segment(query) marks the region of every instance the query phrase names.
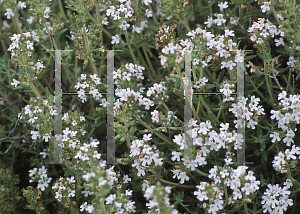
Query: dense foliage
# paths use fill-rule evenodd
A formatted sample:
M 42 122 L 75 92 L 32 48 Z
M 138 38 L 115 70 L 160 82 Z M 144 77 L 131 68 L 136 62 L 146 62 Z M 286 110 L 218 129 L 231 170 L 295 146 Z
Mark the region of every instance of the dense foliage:
M 221 1 L 141 0 L 29 0 L 25 2 L 13 0 L 0 0 L 0 37 L 1 45 L 0 56 L 0 213 L 119 213 L 161 213 L 165 214 L 188 213 L 300 213 L 299 195 L 300 183 L 299 167 L 300 149 L 300 97 L 299 92 L 300 4 L 293 0 L 243 0 Z M 61 52 L 62 76 L 61 80 L 62 132 L 58 135 L 54 134 L 55 117 L 60 110 L 55 107 L 55 79 L 55 50 L 66 50 Z M 112 104 L 114 110 L 115 150 L 116 164 L 107 164 L 106 116 Z M 192 120 L 185 121 L 186 87 L 190 79 L 185 75 L 187 54 L 191 54 Z M 114 103 L 110 103 L 106 95 L 108 87 L 108 50 L 114 50 Z M 244 70 L 244 97 L 236 97 L 239 69 Z M 237 162 L 237 151 L 245 146 L 245 164 Z M 189 156 L 185 155 L 187 139 L 192 139 L 192 149 Z M 61 164 L 52 164 L 58 148 L 61 153 Z M 237 129 L 245 127 L 245 135 L 240 134 Z

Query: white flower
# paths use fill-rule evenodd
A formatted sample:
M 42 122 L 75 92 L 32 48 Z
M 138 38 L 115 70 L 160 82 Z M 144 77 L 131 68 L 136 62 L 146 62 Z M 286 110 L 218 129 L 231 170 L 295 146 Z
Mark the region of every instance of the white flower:
M 118 34 L 114 35 L 116 36 L 112 36 L 112 39 L 111 44 L 118 44 L 119 43 L 119 39 L 120 39 Z
M 222 2 L 218 4 L 218 5 L 220 9 L 220 11 L 223 11 L 223 9 L 228 8 L 228 3 L 226 0 L 224 3 Z
M 18 2 L 18 6 L 21 10 L 22 9 L 26 8 L 26 2 L 22 2 L 20 1 Z
M 275 44 L 277 47 L 281 45 L 284 46 L 284 43 L 283 38 L 279 38 L 279 40 L 277 39 L 275 39 L 276 44 Z
M 5 21 L 4 19 L 3 24 L 2 30 L 3 30 L 10 27 L 10 26 L 6 20 Z
M 3 15 L 7 16 L 7 19 L 12 19 L 10 18 L 15 16 L 15 15 L 12 11 L 12 9 L 8 8 L 7 10 L 6 8 L 6 13 Z
M 275 141 L 280 141 L 281 140 L 279 136 L 279 133 L 277 132 L 273 132 L 273 135 L 271 132 L 270 136 L 272 139 L 273 137 L 272 142 L 275 143 Z
M 35 65 L 33 68 L 32 66 L 33 70 L 38 70 L 46 67 L 43 65 L 43 62 L 38 61 Z
M 278 18 L 282 21 L 285 19 L 280 15 L 282 14 L 276 14 Z
M 131 181 L 131 179 L 128 175 L 124 175 L 126 176 L 123 176 L 124 183 L 129 183 L 127 182 Z
M 47 22 L 45 23 L 49 30 L 50 31 L 52 32 L 53 30 L 53 28 L 51 27 L 49 22 Z M 43 31 L 47 32 L 47 28 L 45 28 L 47 27 L 43 28 Z
M 148 9 L 146 9 L 146 13 L 145 11 L 147 17 L 152 17 L 152 11 Z
M 44 18 L 49 18 L 48 12 L 49 14 L 51 12 L 50 7 L 46 7 L 46 10 L 44 12 Z
M 206 24 L 209 29 L 211 26 L 214 22 L 214 19 L 213 21 L 212 17 L 209 17 L 207 21 L 203 23 Z
M 122 30 L 126 31 L 130 26 L 130 25 L 129 23 L 128 25 L 126 21 L 122 21 L 122 24 L 119 26 Z
M 143 0 L 143 2 L 147 7 L 149 3 L 152 3 L 152 0 Z
M 284 211 L 286 211 L 288 206 L 292 206 L 293 204 L 293 200 L 291 199 L 289 199 L 290 191 L 288 191 L 286 186 L 282 187 L 284 188 L 278 186 L 280 185 L 277 184 L 273 186 L 270 184 L 268 184 L 268 189 L 265 191 L 263 196 L 262 197 L 263 200 L 261 202 L 264 214 L 265 213 L 267 212 L 272 213 L 284 213 Z
M 27 45 L 27 49 L 32 50 L 34 50 L 33 43 L 32 44 L 29 40 L 25 42 Z
M 223 18 L 223 14 L 217 14 L 217 16 L 218 18 L 213 21 L 218 25 L 216 26 L 218 26 L 222 25 L 223 22 L 223 24 L 227 21 L 224 19 Z
M 269 8 L 270 2 L 264 2 L 262 6 L 260 8 L 262 9 L 262 13 L 264 13 L 268 11 L 270 11 L 270 6 Z
M 45 138 L 45 142 L 48 142 L 50 137 L 50 136 L 47 132 L 43 137 L 44 140 Z
M 231 17 L 230 19 L 230 23 L 234 25 L 238 25 L 238 22 L 239 18 L 237 18 Z
M 16 88 L 20 82 L 14 79 L 13 78 L 13 83 L 11 83 L 12 86 L 13 84 Z
M 287 62 L 287 65 L 291 65 L 289 66 L 293 67 L 295 66 L 295 62 L 297 61 L 295 61 L 293 56 L 290 56 L 289 58 L 289 62 Z
M 284 144 L 285 142 L 287 146 L 290 146 L 292 142 L 293 144 L 294 142 L 294 140 L 292 139 L 295 135 L 295 133 L 290 129 L 288 130 L 287 131 L 286 136 L 283 140 Z
M 232 36 L 233 37 L 235 35 L 233 30 L 231 30 L 225 29 L 225 37 Z
M 37 140 L 38 136 L 39 138 L 40 136 L 38 131 L 33 131 L 32 129 L 31 134 L 32 134 L 32 138 L 33 140 Z
M 151 133 L 149 134 L 144 134 L 143 136 L 143 140 L 145 141 L 149 141 L 153 138 L 151 138 Z
M 180 172 L 178 176 L 178 179 L 180 179 L 180 183 L 182 184 L 186 181 L 184 180 L 188 181 L 190 179 L 186 174 L 186 172 Z
M 107 17 L 105 17 L 102 21 L 103 26 L 104 25 L 108 25 Z
M 157 110 L 153 110 L 155 111 L 151 112 L 152 118 L 151 118 L 153 123 L 156 122 L 158 123 L 159 121 L 159 112 Z

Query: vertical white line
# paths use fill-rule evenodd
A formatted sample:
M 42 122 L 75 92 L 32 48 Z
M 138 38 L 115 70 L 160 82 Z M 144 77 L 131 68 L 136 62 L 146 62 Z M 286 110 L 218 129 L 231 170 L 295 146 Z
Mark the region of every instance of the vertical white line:
M 115 137 L 114 122 L 114 108 L 113 110 L 114 104 L 114 80 L 113 76 L 114 68 L 114 50 L 109 50 L 107 53 L 107 98 L 109 105 L 108 103 L 107 110 L 107 164 L 114 164 L 115 162 L 115 142 L 114 135 Z
M 62 143 L 61 138 L 57 139 L 56 137 L 62 134 L 62 130 L 61 111 L 62 113 L 61 104 L 61 98 L 62 94 L 61 89 L 61 51 L 59 50 L 55 50 L 55 95 L 54 97 L 55 107 L 57 114 L 56 116 L 55 114 L 54 133 L 55 138 L 54 143 L 54 164 L 61 164 L 61 160 L 62 154 L 61 148 L 59 148 L 58 143 Z
M 236 142 L 238 146 L 237 151 L 237 164 L 241 165 L 246 163 L 245 162 L 245 118 L 238 114 L 237 123 L 237 137 Z M 237 54 L 239 55 L 242 54 L 242 61 L 238 61 L 237 64 L 237 103 L 243 103 L 242 110 L 241 114 L 245 115 L 244 95 L 244 74 L 245 76 L 244 69 L 244 50 L 238 50 Z M 239 145 L 241 145 L 241 148 L 239 148 Z
M 192 139 L 188 132 L 191 133 L 192 130 L 188 126 L 192 118 L 192 107 L 191 88 L 191 51 L 186 51 L 185 54 L 185 68 L 184 87 L 185 106 L 184 111 L 184 122 L 185 122 L 184 126 L 185 136 L 184 159 L 185 161 L 190 160 L 192 152 Z

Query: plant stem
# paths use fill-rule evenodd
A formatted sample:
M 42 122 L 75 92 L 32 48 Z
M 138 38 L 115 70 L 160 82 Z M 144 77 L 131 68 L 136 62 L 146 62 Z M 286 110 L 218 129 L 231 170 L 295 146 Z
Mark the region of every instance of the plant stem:
M 104 198 L 102 198 L 100 199 L 101 207 L 101 214 L 106 214 L 106 212 L 104 202 Z
M 175 13 L 175 15 L 180 21 L 184 26 L 189 33 L 191 30 L 187 24 L 186 24 L 184 20 L 183 21 L 179 15 Z
M 277 16 L 274 6 L 274 0 L 271 0 L 270 7 L 271 5 L 271 9 L 276 20 L 279 25 L 283 25 L 282 24 L 278 17 Z
M 173 144 L 172 141 L 159 133 L 154 133 L 157 137 L 158 135 L 158 137 L 171 145 L 174 145 L 172 146 L 177 147 L 177 145 Z M 139 116 L 135 114 L 136 117 L 143 126 L 147 128 L 151 131 L 152 129 L 149 125 L 144 122 Z
M 156 23 L 157 27 L 161 26 L 160 25 L 160 24 L 157 20 L 157 18 L 156 18 L 152 8 L 150 4 L 148 4 L 148 8 L 152 11 L 152 16 L 153 18 Z
M 273 96 L 269 82 L 269 79 L 267 73 L 267 69 L 266 60 L 264 60 L 264 73 L 267 86 L 269 94 L 273 108 L 274 108 L 274 101 Z
M 191 185 L 183 185 L 175 183 L 168 181 L 165 180 L 158 176 L 154 169 L 152 167 L 151 171 L 159 182 L 164 183 L 168 185 L 179 187 L 186 188 L 195 188 L 195 186 Z
M 131 47 L 129 39 L 129 36 L 127 31 L 125 31 L 125 36 L 129 50 L 131 55 L 133 59 L 135 64 L 137 64 L 137 61 Z
M 267 101 L 263 94 L 260 93 L 260 92 L 253 82 L 251 78 L 250 77 L 250 82 L 254 89 L 265 101 L 266 103 Z
M 202 172 L 196 168 L 195 168 L 194 172 L 195 170 L 199 175 L 203 176 L 208 177 L 208 174 L 203 172 Z
M 155 77 L 157 82 L 159 82 L 159 80 L 158 76 L 155 71 L 150 60 L 145 47 L 143 44 L 142 48 L 145 55 L 147 61 L 152 72 L 152 75 L 153 73 Z
M 63 17 L 66 23 L 67 21 L 68 23 L 68 19 L 65 13 L 63 8 L 62 1 L 60 0 L 58 0 L 59 7 L 60 11 L 63 15 Z
M 165 103 L 161 102 L 160 105 L 161 103 L 168 112 L 170 111 L 168 107 L 167 107 Z M 180 123 L 184 124 L 184 122 L 177 118 L 177 119 Z
M 13 17 L 13 21 L 17 27 L 20 34 L 22 34 L 22 30 L 20 26 L 20 24 L 18 18 Z

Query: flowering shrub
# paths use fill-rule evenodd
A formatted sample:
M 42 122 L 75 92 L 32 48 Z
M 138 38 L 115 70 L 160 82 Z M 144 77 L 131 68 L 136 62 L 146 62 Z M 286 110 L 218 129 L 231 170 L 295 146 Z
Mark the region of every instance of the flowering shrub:
M 168 214 L 185 213 L 299 213 L 300 207 L 298 200 L 300 183 L 298 159 L 300 159 L 300 97 L 299 93 L 300 65 L 299 56 L 300 42 L 299 27 L 300 7 L 296 1 L 287 0 L 255 1 L 234 0 L 230 1 L 145 0 L 73 1 L 30 0 L 26 1 L 0 0 L 1 55 L 0 126 L 1 167 L 0 172 L 0 207 L 3 213 L 26 213 L 25 209 L 38 213 L 125 213 L 164 213 Z M 108 144 L 106 116 L 111 110 L 109 106 L 113 106 L 115 164 L 108 163 Z M 114 50 L 114 98 L 112 103 L 107 95 L 109 89 L 108 50 Z M 190 82 L 186 69 L 188 60 L 191 66 L 191 120 L 185 121 L 186 86 Z M 239 71 L 244 70 L 244 97 L 238 97 Z M 61 50 L 61 82 L 58 76 L 54 50 Z M 61 111 L 61 133 L 57 134 L 56 129 Z M 61 109 L 56 108 L 57 94 L 61 95 Z M 238 159 L 242 148 L 245 160 L 241 165 Z M 59 84 L 61 92 L 55 91 Z M 59 162 L 55 163 L 58 151 Z M 245 128 L 245 133 L 238 130 Z

